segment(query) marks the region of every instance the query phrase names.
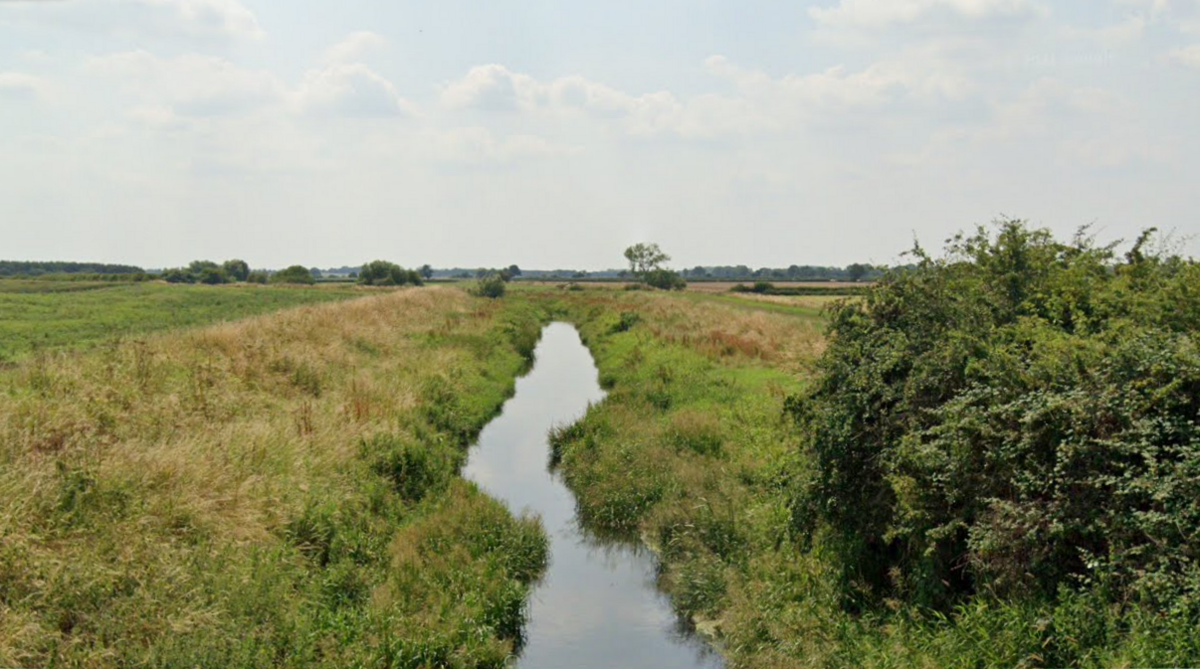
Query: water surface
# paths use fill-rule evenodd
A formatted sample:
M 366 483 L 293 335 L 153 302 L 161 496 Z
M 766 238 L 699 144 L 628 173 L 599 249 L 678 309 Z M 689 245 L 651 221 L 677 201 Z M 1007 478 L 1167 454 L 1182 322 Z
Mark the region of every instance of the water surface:
M 525 645 L 517 665 L 521 669 L 680 669 L 721 668 L 720 658 L 701 641 L 682 630 L 665 597 L 655 589 L 655 561 L 652 554 L 640 547 L 602 541 L 587 533 L 576 520 L 574 498 L 559 478 L 548 470 L 549 450 L 547 435 L 551 427 L 570 423 L 582 416 L 589 404 L 603 399 L 594 362 L 571 325 L 557 322 L 544 328 L 532 372 L 517 381 L 515 396 L 504 405 L 503 413 L 485 427 L 463 473 L 516 512 L 527 510 L 540 514 L 550 539 L 550 565 L 544 578 L 532 593 Z

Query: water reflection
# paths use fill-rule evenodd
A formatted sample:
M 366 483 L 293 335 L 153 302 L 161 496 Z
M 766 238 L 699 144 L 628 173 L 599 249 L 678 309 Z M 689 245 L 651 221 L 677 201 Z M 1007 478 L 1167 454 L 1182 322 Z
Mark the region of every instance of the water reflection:
M 549 428 L 580 418 L 590 404 L 603 398 L 593 361 L 572 326 L 555 322 L 544 330 L 532 372 L 517 382 L 516 395 L 504 405 L 503 413 L 484 429 L 463 473 L 515 511 L 527 510 L 540 514 L 551 541 L 551 563 L 544 578 L 533 592 L 524 648 L 518 664 L 522 669 L 599 668 L 673 668 L 722 667 L 721 659 L 703 643 L 685 632 L 663 595 L 655 589 L 656 569 L 653 556 L 641 546 L 599 539 L 580 528 L 576 518 L 574 498 L 558 478 L 547 470 Z

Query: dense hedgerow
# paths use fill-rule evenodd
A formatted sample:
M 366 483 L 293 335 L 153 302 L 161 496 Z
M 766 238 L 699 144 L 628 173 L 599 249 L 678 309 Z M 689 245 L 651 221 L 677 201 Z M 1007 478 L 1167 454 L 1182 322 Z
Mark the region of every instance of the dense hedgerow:
M 918 265 L 886 276 L 859 301 L 842 302 L 831 310 L 830 343 L 811 391 L 788 402 L 803 430 L 814 470 L 794 514 L 798 525 L 836 552 L 844 597 L 853 608 L 887 598 L 943 609 L 980 592 L 1015 600 L 1061 598 L 1065 589 L 1085 591 L 1107 603 L 1136 604 L 1165 615 L 1191 615 L 1200 609 L 1200 345 L 1200 267 L 1194 261 L 1146 253 L 1147 232 L 1124 257 L 1080 234 L 1070 242 L 1057 242 L 1049 232 L 1007 221 L 994 236 L 983 230 L 951 240 L 944 258 L 932 258 L 917 249 Z

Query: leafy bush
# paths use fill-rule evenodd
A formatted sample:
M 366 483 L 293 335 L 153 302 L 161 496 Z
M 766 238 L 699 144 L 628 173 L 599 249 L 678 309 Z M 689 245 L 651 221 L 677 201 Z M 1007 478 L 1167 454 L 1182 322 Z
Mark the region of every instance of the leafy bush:
M 643 277 L 645 284 L 651 287 L 663 290 L 683 290 L 687 285 L 686 281 L 675 271 L 660 268 L 646 272 Z
M 357 277 L 357 283 L 364 285 L 387 286 L 398 286 L 408 284 L 419 286 L 423 285 L 424 281 L 420 273 L 414 270 L 407 270 L 393 263 L 381 259 L 364 264 Z
M 300 284 L 311 285 L 315 283 L 315 279 L 307 268 L 300 265 L 294 265 L 281 270 L 270 277 L 270 282 L 275 283 Z
M 496 299 L 504 296 L 506 292 L 506 282 L 500 274 L 496 273 L 491 273 L 477 280 L 476 284 L 470 289 L 471 294 L 476 296 Z
M 887 596 L 941 609 L 975 592 L 1054 598 L 1063 586 L 1094 588 L 1111 601 L 1139 601 L 1160 609 L 1200 606 L 1200 427 L 1200 341 L 1200 264 L 1145 253 L 1146 234 L 1123 259 L 1081 234 L 1067 244 L 1019 222 L 1006 222 L 994 238 L 984 230 L 952 240 L 944 258 L 933 259 L 917 248 L 917 267 L 887 274 L 862 300 L 832 307 L 830 346 L 820 362 L 821 377 L 809 394 L 789 400 L 789 411 L 805 426 L 816 471 L 795 513 L 802 528 L 828 538 L 842 568 L 844 592 L 851 602 L 865 603 Z
M 618 320 L 611 328 L 611 333 L 617 333 L 626 332 L 630 330 L 641 321 L 641 317 L 638 312 L 621 312 Z

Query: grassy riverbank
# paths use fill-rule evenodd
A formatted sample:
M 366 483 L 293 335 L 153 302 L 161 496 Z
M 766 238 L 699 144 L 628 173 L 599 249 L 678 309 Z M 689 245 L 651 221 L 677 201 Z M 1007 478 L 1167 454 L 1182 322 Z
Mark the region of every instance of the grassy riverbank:
M 545 539 L 536 520 L 518 519 L 456 476 L 467 442 L 498 409 L 532 352 L 541 320 L 528 304 L 488 302 L 452 289 L 421 289 L 291 310 L 229 324 L 120 342 L 87 353 L 41 351 L 0 376 L 0 666 L 499 667 L 514 648 L 527 586 L 545 563 Z
M 1061 246 L 1016 227 L 995 243 L 973 240 L 978 265 L 928 262 L 919 272 L 890 279 L 876 295 L 834 312 L 841 341 L 826 341 L 822 326 L 802 311 L 766 309 L 659 294 L 574 291 L 566 307 L 597 359 L 609 400 L 553 435 L 554 453 L 591 529 L 640 537 L 657 548 L 663 560 L 661 582 L 679 611 L 716 635 L 732 667 L 881 667 L 1192 666 L 1200 657 L 1200 606 L 1196 606 L 1195 402 L 1196 265 L 1139 258 L 1119 266 L 1100 248 Z M 940 410 L 955 421 L 914 438 L 871 441 L 882 415 L 898 424 L 943 416 L 932 409 L 893 410 L 901 398 L 953 389 L 966 370 L 991 384 Z M 954 541 L 941 584 L 907 585 L 929 574 L 940 552 L 895 548 L 905 530 L 914 544 Z M 849 528 L 883 512 L 894 504 L 893 527 L 863 548 Z M 862 458 L 883 472 L 866 476 L 838 449 L 867 448 L 878 448 Z M 1022 257 L 1032 268 L 1004 275 L 1008 257 Z M 940 516 L 947 526 L 923 532 L 911 530 Z M 973 403 L 982 391 L 995 393 L 997 405 Z M 1022 286 L 1019 300 L 991 292 L 1011 289 Z M 1056 575 L 1059 582 L 1038 591 L 1038 580 Z M 1072 508 L 1069 500 L 1083 494 L 1093 501 Z M 1085 565 L 1072 551 L 1096 551 Z M 887 558 L 896 566 L 884 572 L 874 566 Z M 828 509 L 844 514 L 838 522 L 827 521 Z

